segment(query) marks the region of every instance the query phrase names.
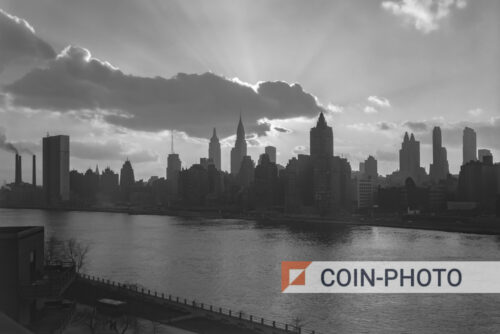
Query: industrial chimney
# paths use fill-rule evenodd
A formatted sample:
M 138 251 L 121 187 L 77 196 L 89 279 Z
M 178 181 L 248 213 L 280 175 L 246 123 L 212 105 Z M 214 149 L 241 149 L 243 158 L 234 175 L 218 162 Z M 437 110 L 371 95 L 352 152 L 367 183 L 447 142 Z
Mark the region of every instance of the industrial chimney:
M 15 159 L 15 184 L 20 185 L 22 182 L 22 170 L 21 163 L 22 165 L 21 157 L 20 155 L 16 153 Z
M 35 188 L 36 186 L 36 155 L 33 154 L 32 159 L 32 184 Z

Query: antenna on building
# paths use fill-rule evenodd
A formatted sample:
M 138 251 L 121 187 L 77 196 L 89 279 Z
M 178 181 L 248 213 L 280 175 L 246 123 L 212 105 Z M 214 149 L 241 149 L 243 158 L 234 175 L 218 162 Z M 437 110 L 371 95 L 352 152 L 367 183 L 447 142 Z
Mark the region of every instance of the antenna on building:
M 171 154 L 175 153 L 174 152 L 174 132 L 172 129 L 171 134 Z

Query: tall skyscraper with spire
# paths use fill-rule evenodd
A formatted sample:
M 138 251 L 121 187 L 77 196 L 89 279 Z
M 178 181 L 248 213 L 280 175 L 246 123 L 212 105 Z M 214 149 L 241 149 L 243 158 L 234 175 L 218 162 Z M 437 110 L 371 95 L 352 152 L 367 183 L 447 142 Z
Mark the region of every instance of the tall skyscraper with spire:
M 471 161 L 476 161 L 477 159 L 477 143 L 476 132 L 472 129 L 468 127 L 465 127 L 463 133 L 463 164 L 465 164 Z
M 310 129 L 310 151 L 311 157 L 327 156 L 331 157 L 334 153 L 333 140 L 333 131 L 331 127 L 327 125 L 325 118 L 323 113 L 321 112 L 319 117 L 317 123 L 316 127 Z
M 235 146 L 231 150 L 231 174 L 235 175 L 238 174 L 240 169 L 242 160 L 247 154 L 247 144 L 245 138 L 245 133 L 242 121 L 241 114 L 240 117 L 237 129 L 236 139 Z
M 212 136 L 210 140 L 208 153 L 208 157 L 212 160 L 217 170 L 220 171 L 221 169 L 221 148 L 219 140 L 216 133 L 216 127 L 215 129 L 214 127 Z
M 449 167 L 447 157 L 447 150 L 442 145 L 442 136 L 440 127 L 435 126 L 433 130 L 432 141 L 433 139 L 433 162 L 430 166 L 430 176 L 433 181 L 437 182 L 437 181 L 446 179 L 449 172 Z

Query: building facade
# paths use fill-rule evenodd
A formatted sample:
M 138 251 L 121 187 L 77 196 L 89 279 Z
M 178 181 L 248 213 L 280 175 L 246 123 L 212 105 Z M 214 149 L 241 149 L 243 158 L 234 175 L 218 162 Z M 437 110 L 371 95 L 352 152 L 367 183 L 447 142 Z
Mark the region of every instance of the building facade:
M 69 174 L 69 161 L 70 147 L 69 136 L 63 135 L 59 135 L 57 136 L 48 136 L 43 138 L 43 187 L 46 201 L 48 205 L 55 205 L 61 202 L 69 200 L 70 193 Z

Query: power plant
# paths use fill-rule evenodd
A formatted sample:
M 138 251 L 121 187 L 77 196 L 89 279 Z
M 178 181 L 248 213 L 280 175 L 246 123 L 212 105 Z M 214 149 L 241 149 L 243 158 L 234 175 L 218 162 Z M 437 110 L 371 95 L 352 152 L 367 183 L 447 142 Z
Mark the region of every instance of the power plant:
M 22 157 L 17 152 L 15 155 L 15 179 L 14 184 L 16 185 L 20 185 L 23 183 L 22 180 Z M 36 155 L 33 154 L 32 159 L 32 185 L 36 187 Z

